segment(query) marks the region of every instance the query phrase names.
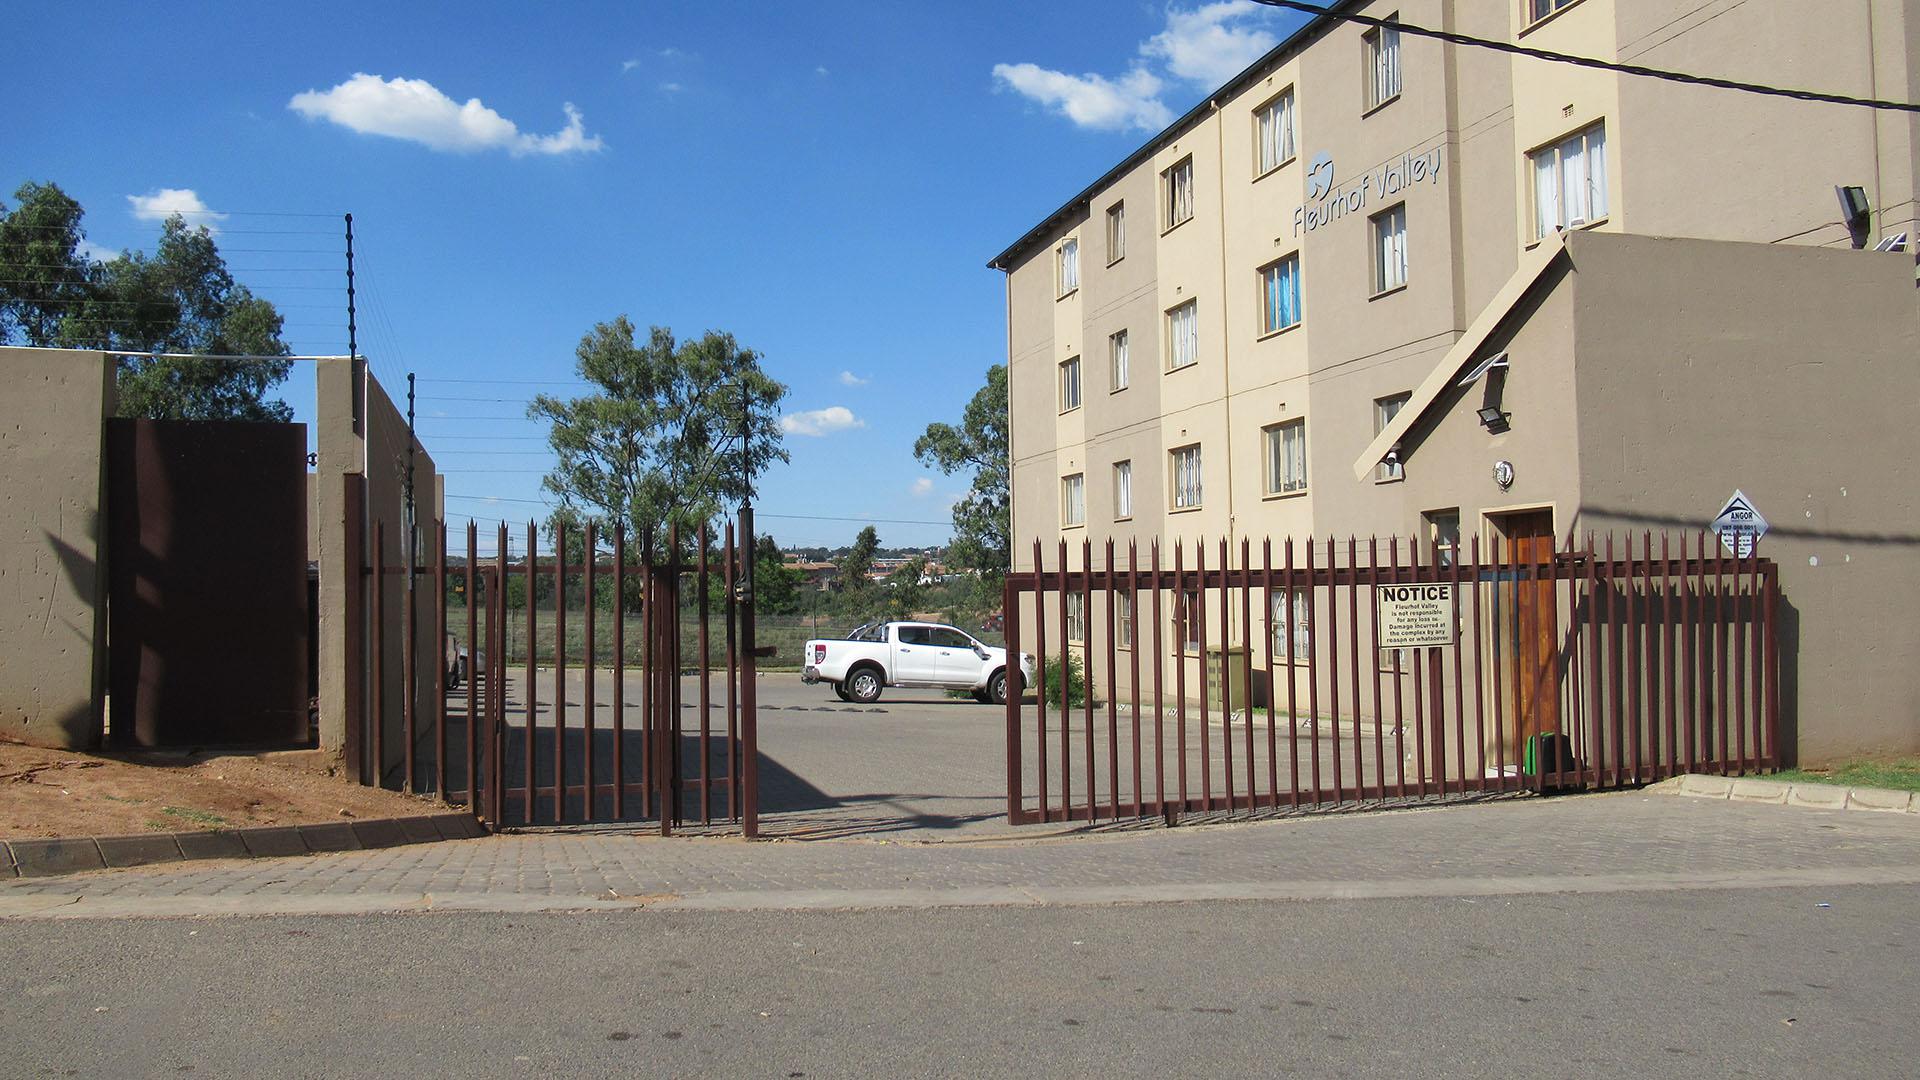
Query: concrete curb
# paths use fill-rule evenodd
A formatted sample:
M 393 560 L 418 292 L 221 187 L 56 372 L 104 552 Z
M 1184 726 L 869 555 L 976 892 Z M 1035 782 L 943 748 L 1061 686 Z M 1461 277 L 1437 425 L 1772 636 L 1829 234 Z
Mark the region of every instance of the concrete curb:
M 1687 774 L 1650 785 L 1645 791 L 1691 797 L 1834 810 L 1920 814 L 1920 794 L 1895 790 L 1814 783 L 1787 783 L 1764 778 L 1726 777 L 1698 774 Z
M 0 880 L 47 876 L 203 859 L 274 857 L 379 848 L 481 837 L 487 832 L 473 816 L 462 811 L 404 818 L 329 822 L 291 826 L 268 826 L 238 829 L 80 838 L 0 840 Z

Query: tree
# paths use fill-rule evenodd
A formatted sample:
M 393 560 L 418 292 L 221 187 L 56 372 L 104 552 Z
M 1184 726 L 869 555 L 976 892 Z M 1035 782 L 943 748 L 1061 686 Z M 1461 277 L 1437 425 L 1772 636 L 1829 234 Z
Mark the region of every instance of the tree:
M 854 543 L 845 555 L 836 561 L 836 578 L 840 585 L 840 604 L 843 614 L 854 617 L 864 617 L 870 613 L 875 603 L 873 595 L 875 587 L 869 576 L 879 544 L 876 528 L 868 524 L 859 532 Z
M 85 258 L 81 207 L 55 185 L 28 183 L 16 191 L 17 209 L 0 217 L 0 343 L 21 339 L 33 346 L 274 358 L 288 355 L 278 310 L 234 281 L 208 228 L 188 226 L 178 214 L 165 221 L 154 257 L 128 251 L 101 264 Z M 119 415 L 159 419 L 287 421 L 292 409 L 265 395 L 291 373 L 291 361 L 273 359 L 221 360 L 128 356 L 117 367 Z
M 559 459 L 542 486 L 560 499 L 562 507 L 596 519 L 604 531 L 622 522 L 637 539 L 643 561 L 653 564 L 667 530 L 676 525 L 687 538 L 733 503 L 749 498 L 754 480 L 774 462 L 789 460 L 776 414 L 787 387 L 763 373 L 759 353 L 740 347 L 729 333 L 710 331 L 697 340 L 678 342 L 668 328 L 652 327 L 645 342 L 636 342 L 633 324 L 624 316 L 595 325 L 576 347 L 576 371 L 593 392 L 569 399 L 540 394 L 528 408 L 528 416 L 550 422 L 549 443 Z M 746 430 L 744 461 L 740 446 L 743 419 Z
M 799 593 L 803 580 L 799 571 L 788 567 L 780 548 L 770 535 L 763 534 L 757 538 L 754 556 L 755 611 L 761 614 L 791 614 L 800 610 Z
M 968 402 L 959 425 L 932 423 L 913 446 L 916 459 L 949 475 L 971 470 L 973 479 L 968 493 L 952 510 L 955 536 L 947 559 L 954 568 L 978 571 L 984 600 L 989 604 L 996 602 L 1003 577 L 1011 566 L 1007 373 L 1004 364 L 988 368 L 985 385 Z
M 887 619 L 910 619 L 925 608 L 928 590 L 921 580 L 926 576 L 927 559 L 916 554 L 888 575 L 883 603 L 883 613 Z

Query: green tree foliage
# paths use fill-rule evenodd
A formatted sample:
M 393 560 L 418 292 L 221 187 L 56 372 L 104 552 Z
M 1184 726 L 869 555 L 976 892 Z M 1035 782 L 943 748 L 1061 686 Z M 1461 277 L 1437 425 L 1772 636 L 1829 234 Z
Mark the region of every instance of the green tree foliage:
M 929 596 L 929 588 L 921 583 L 926 572 L 927 560 L 922 556 L 913 556 L 890 574 L 886 579 L 882 601 L 882 614 L 888 619 L 904 620 L 913 618 L 915 614 L 925 609 Z
M 645 341 L 636 341 L 633 324 L 625 316 L 593 326 L 576 348 L 576 372 L 593 387 L 590 393 L 569 399 L 540 394 L 529 407 L 528 416 L 550 422 L 549 443 L 559 459 L 542 483 L 566 508 L 598 521 L 604 531 L 622 522 L 637 541 L 642 560 L 655 562 L 670 528 L 678 526 L 684 543 L 734 503 L 750 496 L 752 482 L 774 462 L 789 460 L 776 414 L 787 387 L 764 374 L 758 353 L 740 347 L 731 335 L 713 330 L 697 340 L 677 341 L 668 328 L 652 327 Z M 744 474 L 739 434 L 744 413 L 747 430 Z
M 800 572 L 787 566 L 779 546 L 769 534 L 757 537 L 754 564 L 755 611 L 760 614 L 775 615 L 795 614 L 801 610 L 800 593 L 804 579 Z
M 836 606 L 843 618 L 865 621 L 876 616 L 879 610 L 878 586 L 869 577 L 879 546 L 877 530 L 869 524 L 861 530 L 851 548 L 836 563 L 835 581 L 837 586 Z
M 208 229 L 190 226 L 177 214 L 165 221 L 154 256 L 129 251 L 99 264 L 83 254 L 82 208 L 55 185 L 29 183 L 18 189 L 13 211 L 0 207 L 0 343 L 21 340 L 32 346 L 128 350 L 136 352 L 283 357 L 290 351 L 281 338 L 283 320 L 273 305 L 234 281 Z M 207 360 L 130 357 L 120 360 L 117 377 L 120 415 L 158 419 L 286 421 L 292 418 L 290 407 L 265 395 L 291 373 L 290 360 Z
M 920 462 L 948 474 L 972 472 L 969 494 L 952 508 L 955 537 L 948 557 L 952 566 L 979 572 L 984 594 L 997 599 L 1002 578 L 1010 566 L 1009 465 L 1007 374 L 1005 365 L 995 365 L 987 371 L 986 383 L 968 402 L 959 425 L 932 423 L 914 444 L 914 455 Z

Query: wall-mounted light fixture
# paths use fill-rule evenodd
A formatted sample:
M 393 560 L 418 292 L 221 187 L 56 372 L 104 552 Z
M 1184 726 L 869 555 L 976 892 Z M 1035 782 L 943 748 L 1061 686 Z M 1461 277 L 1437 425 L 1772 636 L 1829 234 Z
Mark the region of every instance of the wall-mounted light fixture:
M 1492 434 L 1502 434 L 1510 429 L 1510 416 L 1496 406 L 1488 406 L 1476 410 L 1480 423 Z
M 1835 190 L 1842 212 L 1841 221 L 1848 228 L 1853 248 L 1864 249 L 1867 245 L 1870 234 L 1871 208 L 1863 187 L 1857 186 L 1837 186 Z

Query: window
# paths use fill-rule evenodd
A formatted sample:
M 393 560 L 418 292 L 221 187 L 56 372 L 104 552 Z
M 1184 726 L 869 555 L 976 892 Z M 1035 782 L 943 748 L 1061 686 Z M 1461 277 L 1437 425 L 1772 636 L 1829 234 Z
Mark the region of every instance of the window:
M 1065 413 L 1079 408 L 1082 403 L 1081 366 L 1079 357 L 1072 357 L 1060 364 L 1059 388 L 1060 412 Z
M 972 650 L 975 646 L 975 641 L 959 630 L 948 627 L 929 627 L 930 638 L 929 643 L 935 647 Z
M 1124 649 L 1131 648 L 1133 641 L 1133 612 L 1132 597 L 1125 593 L 1114 593 L 1116 631 L 1115 629 L 1116 647 Z
M 1454 565 L 1459 544 L 1460 515 L 1457 507 L 1448 509 L 1427 511 L 1422 515 L 1429 541 L 1439 567 L 1450 567 Z
M 1106 227 L 1107 261 L 1110 266 L 1122 259 L 1126 252 L 1125 210 L 1124 202 L 1117 202 L 1106 211 Z
M 1374 433 L 1376 437 L 1388 426 L 1410 399 L 1410 391 L 1374 400 Z M 1376 466 L 1376 481 L 1401 480 L 1404 475 L 1403 465 L 1397 460 L 1390 463 L 1383 461 Z
M 901 626 L 898 631 L 898 640 L 899 644 L 920 645 L 933 645 L 933 628 L 926 626 Z
M 1304 433 L 1304 417 L 1263 428 L 1266 448 L 1265 492 L 1269 495 L 1282 495 L 1303 492 L 1307 489 L 1306 448 Z
M 1197 300 L 1190 300 L 1167 312 L 1168 328 L 1168 370 L 1177 370 L 1198 363 Z
M 1301 320 L 1300 267 L 1298 254 L 1293 254 L 1260 270 L 1261 305 L 1261 322 L 1260 333 L 1264 336 L 1298 325 Z
M 1079 267 L 1077 238 L 1069 238 L 1057 250 L 1057 264 L 1058 296 L 1063 297 L 1077 290 L 1079 285 L 1078 276 Z
M 1129 384 L 1129 333 L 1123 329 L 1109 336 L 1109 344 L 1112 392 L 1128 389 Z
M 1074 474 L 1062 478 L 1062 527 L 1080 526 L 1085 524 L 1085 503 L 1084 474 Z
M 1608 197 L 1605 126 L 1601 123 L 1592 126 L 1556 144 L 1532 153 L 1536 238 L 1543 238 L 1560 229 L 1576 229 L 1608 217 Z
M 1066 593 L 1065 597 L 1066 603 L 1066 616 L 1065 637 L 1068 642 L 1077 643 L 1085 643 L 1086 636 L 1085 595 L 1079 593 Z
M 1113 469 L 1113 491 L 1115 520 L 1125 520 L 1131 518 L 1133 513 L 1131 494 L 1131 460 L 1115 462 Z
M 1292 589 L 1290 599 L 1287 590 L 1269 594 L 1270 655 L 1277 661 L 1304 661 L 1309 654 L 1312 590 L 1307 588 Z
M 1376 215 L 1372 219 L 1374 275 L 1373 290 L 1376 295 L 1403 287 L 1408 283 L 1407 225 L 1406 208 L 1403 203 Z
M 1198 590 L 1187 589 L 1181 591 L 1175 614 L 1176 622 L 1176 635 L 1183 643 L 1185 652 L 1197 652 L 1200 646 L 1200 639 L 1204 613 L 1200 606 L 1200 594 Z
M 1175 510 L 1201 507 L 1203 495 L 1201 449 L 1198 444 L 1170 451 L 1171 464 L 1172 494 L 1171 503 Z
M 1295 157 L 1294 94 L 1291 88 L 1255 111 L 1256 159 L 1256 177 L 1271 172 Z
M 1190 219 L 1194 212 L 1193 160 L 1190 156 L 1162 172 L 1163 204 L 1166 229 L 1171 229 Z
M 1400 32 L 1391 25 L 1377 27 L 1363 35 L 1366 58 L 1367 81 L 1366 90 L 1366 109 L 1371 110 L 1387 103 L 1400 95 L 1402 87 Z M 1388 22 L 1397 21 L 1397 15 L 1388 16 Z
M 1571 5 L 1576 0 L 1526 0 L 1527 6 L 1529 23 L 1541 20 L 1561 9 Z

